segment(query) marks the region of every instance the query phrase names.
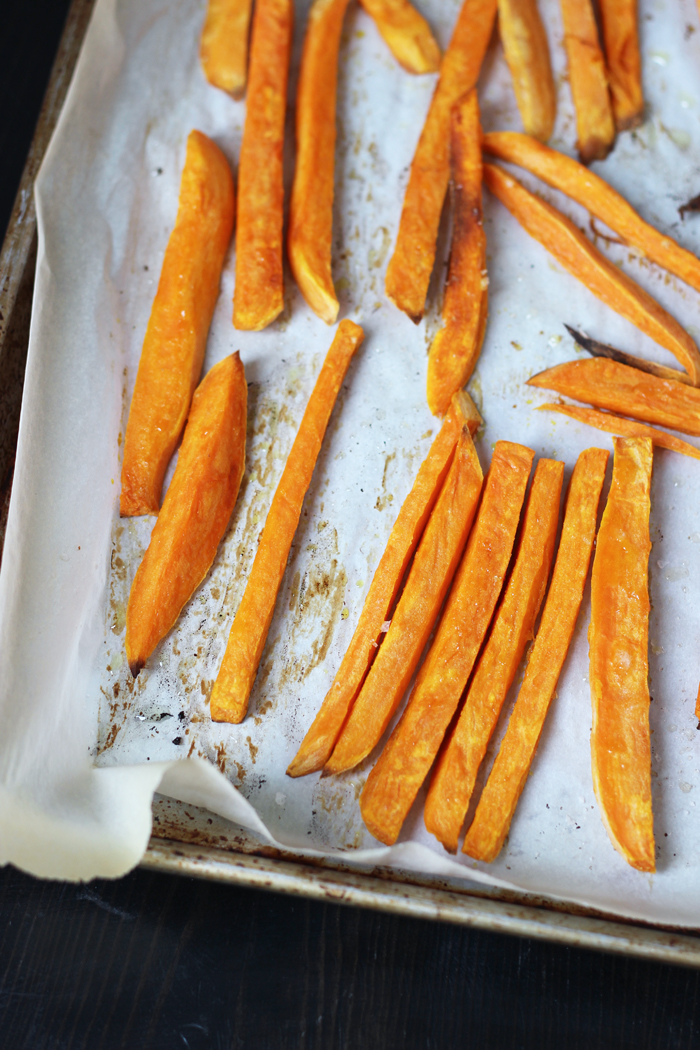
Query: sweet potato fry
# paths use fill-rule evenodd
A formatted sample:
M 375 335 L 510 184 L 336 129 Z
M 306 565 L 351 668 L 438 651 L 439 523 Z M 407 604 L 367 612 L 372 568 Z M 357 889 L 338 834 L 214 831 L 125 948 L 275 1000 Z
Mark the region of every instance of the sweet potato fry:
M 210 713 L 214 721 L 239 723 L 244 719 L 291 547 L 305 497 L 332 410 L 350 361 L 363 339 L 363 330 L 351 321 L 343 320 L 339 326 L 311 395 L 294 442 L 271 504 L 245 591 L 232 625 L 224 657 L 211 694 Z
M 381 35 L 401 66 L 409 72 L 415 74 L 436 72 L 440 69 L 441 52 L 428 23 L 418 11 L 406 0 L 360 0 L 361 4 L 373 19 Z
M 638 0 L 599 0 L 607 64 L 609 84 L 617 130 L 621 131 L 635 127 L 642 121 L 644 106 L 641 78 L 641 64 L 638 34 Z
M 680 382 L 689 383 L 690 379 L 686 373 L 674 368 L 669 368 L 619 350 L 609 345 L 601 343 L 584 335 L 566 324 L 564 326 L 576 342 L 580 346 L 593 356 L 605 357 L 664 379 L 670 379 Z
M 478 859 L 491 862 L 498 854 L 504 842 L 538 744 L 542 728 L 568 651 L 580 608 L 594 541 L 598 506 L 608 458 L 607 451 L 594 448 L 581 452 L 571 478 L 559 548 L 541 622 L 518 697 L 498 754 L 465 839 L 463 851 Z
M 293 26 L 293 0 L 257 0 L 253 22 L 247 107 L 239 164 L 236 257 L 233 321 L 235 328 L 258 331 L 267 326 L 283 309 L 283 155 L 288 70 Z
M 439 223 L 449 179 L 449 131 L 451 108 L 461 97 L 475 86 L 492 30 L 496 9 L 496 0 L 464 0 L 450 43 L 443 58 L 440 75 L 412 163 L 402 211 L 396 245 L 386 273 L 385 288 L 387 296 L 417 324 L 422 318 L 431 274 L 433 269 Z
M 234 186 L 228 162 L 216 145 L 199 131 L 192 131 L 188 139 L 186 158 L 181 181 L 177 219 L 166 248 L 160 278 L 144 340 L 126 430 L 121 481 L 120 509 L 122 516 L 158 514 L 165 471 L 181 435 L 203 362 L 208 332 L 219 289 L 220 274 L 233 227 L 234 209 Z
M 404 694 L 423 651 L 464 549 L 478 503 L 483 477 L 469 431 L 465 425 L 458 443 L 452 465 L 421 539 L 402 594 L 394 612 L 391 624 L 324 771 L 324 775 L 351 769 L 370 753 L 379 741 Z
M 212 368 L 195 391 L 174 474 L 150 538 L 150 542 L 133 581 L 126 616 L 126 653 L 132 674 L 135 678 L 157 645 L 173 627 L 182 609 L 208 572 L 235 505 L 245 462 L 247 389 L 243 366 L 237 352 Z
M 525 131 L 539 140 L 547 141 L 552 134 L 556 113 L 556 92 L 551 67 L 547 38 L 537 7 L 536 0 L 498 0 L 499 32 L 512 78 L 515 95 Z
M 381 637 L 383 624 L 390 618 L 401 583 L 451 465 L 455 448 L 462 426 L 466 423 L 473 435 L 479 425 L 480 417 L 468 395 L 461 392 L 455 398 L 442 426 L 417 474 L 414 484 L 402 506 L 372 581 L 354 634 L 329 691 L 287 772 L 292 778 L 320 770 L 330 757 L 347 717 L 359 692 Z
M 700 436 L 700 392 L 696 387 L 657 378 L 641 371 L 604 358 L 563 363 L 530 378 L 527 384 L 555 391 L 561 395 L 646 422 L 663 426 L 695 436 Z
M 651 547 L 649 524 L 653 448 L 650 439 L 616 438 L 612 484 L 597 539 L 591 586 L 590 679 L 593 710 L 591 741 L 593 784 L 604 824 L 614 846 L 633 868 L 649 872 L 656 870 L 651 791 L 651 759 L 648 675 L 648 560 Z
M 582 205 L 648 259 L 673 273 L 700 292 L 700 260 L 694 255 L 644 221 L 625 199 L 601 178 L 575 160 L 543 145 L 530 137 L 514 132 L 495 132 L 484 135 L 483 145 L 484 151 L 528 170 Z
M 600 252 L 569 219 L 552 206 L 529 191 L 502 169 L 494 165 L 484 164 L 484 178 L 489 189 L 499 198 L 530 234 L 547 248 L 559 262 L 605 303 L 674 355 L 685 369 L 696 387 L 700 381 L 700 352 L 691 338 L 678 322 L 647 293 Z
M 496 615 L 485 650 L 479 662 L 460 721 L 470 721 L 472 752 L 484 751 L 527 642 L 532 636 L 535 620 L 546 588 L 557 531 L 564 464 L 549 460 L 539 460 L 524 517 L 522 536 L 516 561 L 504 598 Z M 437 753 L 455 710 L 460 694 L 453 689 L 449 700 L 436 700 L 436 691 L 427 691 L 424 678 L 367 780 L 360 802 L 363 818 L 375 837 L 388 844 L 394 842 Z M 453 793 L 461 789 L 462 784 L 446 781 L 437 786 L 434 776 L 429 795 L 430 814 L 427 818 L 434 833 L 437 826 L 444 827 L 443 813 L 445 802 L 450 805 Z M 454 851 L 468 801 L 467 793 L 464 809 L 458 814 L 453 844 L 440 834 L 441 841 Z M 475 755 L 475 774 L 481 758 Z M 450 783 L 446 798 L 443 789 Z M 440 761 L 437 776 L 444 765 Z
M 454 193 L 453 237 L 448 277 L 443 306 L 443 327 L 439 330 L 430 347 L 427 376 L 427 397 L 430 410 L 437 415 L 444 415 L 454 393 L 466 384 L 473 371 L 482 347 L 488 309 L 488 279 L 486 273 L 486 239 L 483 227 L 481 186 L 482 180 L 481 133 L 477 95 L 475 89 L 452 109 L 451 150 Z
M 564 39 L 568 60 L 570 84 L 575 108 L 578 138 L 577 149 L 583 163 L 604 159 L 611 150 L 615 137 L 615 128 L 606 67 L 600 43 L 591 0 L 560 0 L 564 27 Z
M 602 431 L 620 436 L 646 438 L 651 439 L 654 445 L 695 458 L 700 460 L 700 450 L 686 442 L 672 435 L 649 426 L 613 414 L 561 403 L 557 404 L 549 403 L 538 407 L 539 411 L 546 410 L 560 413 Z
M 236 99 L 241 98 L 245 92 L 247 65 L 248 35 L 252 0 L 209 0 L 200 45 L 200 58 L 204 73 L 208 82 L 232 95 Z
M 336 120 L 337 64 L 343 19 L 349 0 L 315 0 L 309 12 L 298 83 L 296 117 L 297 155 L 290 205 L 288 252 L 292 272 L 307 303 L 328 324 L 335 323 L 339 307 L 331 272 L 332 215 L 333 211 Z

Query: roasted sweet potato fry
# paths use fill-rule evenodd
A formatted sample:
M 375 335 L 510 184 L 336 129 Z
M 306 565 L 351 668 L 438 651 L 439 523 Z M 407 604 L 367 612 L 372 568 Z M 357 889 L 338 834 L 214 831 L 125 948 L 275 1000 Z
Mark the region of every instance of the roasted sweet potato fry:
M 200 59 L 206 79 L 214 86 L 229 93 L 235 98 L 241 98 L 245 91 L 247 66 L 248 36 L 252 0 L 209 0 L 200 45 Z
M 608 458 L 607 451 L 593 448 L 581 453 L 571 478 L 559 548 L 541 622 L 518 697 L 498 754 L 465 839 L 463 851 L 478 859 L 491 862 L 498 854 L 504 842 L 540 738 L 542 727 L 564 663 L 578 617 L 594 542 L 598 507 Z
M 614 438 L 615 451 L 612 483 L 597 539 L 591 586 L 590 679 L 593 710 L 591 741 L 593 782 L 605 826 L 614 846 L 634 869 L 650 872 L 656 870 L 651 791 L 651 752 L 649 718 L 648 659 L 648 623 L 650 607 L 648 592 L 648 561 L 651 548 L 649 524 L 653 445 L 648 438 Z
M 236 257 L 233 322 L 236 329 L 259 330 L 267 326 L 283 309 L 283 155 L 288 71 L 293 25 L 293 0 L 257 0 L 253 22 L 247 107 L 239 164 Z
M 686 373 L 674 368 L 669 368 L 627 353 L 609 345 L 601 343 L 584 335 L 566 324 L 564 326 L 574 339 L 576 343 L 593 356 L 605 357 L 664 379 L 670 379 L 680 382 L 689 383 L 690 379 Z
M 556 114 L 556 92 L 551 67 L 547 38 L 538 10 L 536 0 L 498 0 L 499 32 L 512 78 L 515 95 L 525 131 L 544 142 L 552 135 Z
M 604 159 L 611 150 L 615 137 L 615 128 L 606 67 L 600 43 L 591 0 L 560 0 L 564 27 L 564 39 L 568 60 L 570 84 L 575 108 L 578 138 L 577 149 L 583 163 Z
M 429 409 L 436 415 L 444 415 L 455 392 L 465 385 L 472 373 L 479 356 L 484 337 L 488 307 L 488 278 L 486 272 L 486 239 L 483 227 L 481 186 L 482 180 L 481 133 L 477 95 L 474 89 L 452 111 L 451 134 L 451 151 L 454 192 L 453 236 L 447 285 L 443 305 L 443 327 L 439 330 L 430 347 L 427 377 L 427 394 Z
M 339 307 L 331 272 L 332 215 L 333 211 L 337 75 L 338 53 L 343 20 L 349 0 L 315 0 L 309 12 L 298 83 L 296 117 L 297 155 L 290 205 L 288 252 L 292 272 L 307 303 L 328 324 L 335 323 Z
M 450 470 L 421 539 L 403 591 L 393 615 L 390 626 L 324 771 L 324 775 L 353 768 L 368 755 L 380 740 L 405 692 L 425 646 L 462 554 L 477 507 L 483 476 L 468 428 L 462 430 Z
M 700 460 L 700 450 L 686 442 L 667 433 L 646 425 L 612 414 L 591 409 L 561 403 L 557 404 L 549 403 L 544 405 L 538 406 L 539 410 L 545 410 L 558 412 L 585 424 L 615 435 L 651 439 L 654 445 L 695 458 Z
M 242 362 L 237 352 L 212 368 L 195 391 L 174 474 L 143 559 L 132 584 L 126 618 L 126 653 L 132 674 L 135 678 L 157 645 L 173 627 L 181 611 L 210 568 L 236 502 L 245 463 L 247 389 Z
M 605 303 L 674 355 L 685 369 L 696 387 L 700 381 L 700 352 L 691 338 L 678 322 L 647 293 L 600 252 L 569 219 L 548 203 L 531 193 L 509 174 L 495 165 L 484 164 L 484 178 L 489 189 L 499 198 L 530 234 L 547 248 L 555 258 Z
M 492 30 L 496 9 L 496 0 L 464 0 L 450 43 L 443 58 L 440 75 L 412 163 L 403 206 L 395 250 L 387 268 L 385 287 L 387 296 L 417 324 L 422 318 L 431 274 L 433 269 L 439 223 L 449 179 L 449 131 L 451 108 L 461 97 L 475 86 Z
M 471 740 L 473 752 L 484 751 L 527 642 L 532 636 L 537 613 L 546 588 L 557 531 L 564 464 L 549 460 L 539 460 L 524 518 L 522 536 L 514 568 L 503 600 L 497 613 L 483 654 L 479 662 L 460 722 L 467 718 L 472 730 Z M 455 709 L 459 694 L 452 690 L 450 702 L 441 703 L 423 687 L 418 689 L 367 780 L 361 799 L 363 818 L 375 837 L 388 844 L 394 842 L 436 755 Z M 442 842 L 454 851 L 467 804 L 457 819 L 453 843 Z M 432 787 L 431 826 L 434 831 L 437 815 L 434 777 Z M 451 782 L 447 802 L 463 786 Z M 481 760 L 474 754 L 475 773 Z M 481 526 L 477 522 L 475 536 Z
M 622 131 L 636 126 L 642 121 L 644 108 L 641 78 L 641 64 L 638 33 L 638 0 L 599 0 L 607 64 L 609 84 L 617 130 Z
M 221 270 L 233 227 L 234 207 L 233 179 L 227 160 L 215 144 L 199 131 L 193 131 L 188 138 L 186 160 L 182 175 L 177 219 L 165 252 L 159 283 L 146 331 L 126 429 L 121 482 L 120 508 L 122 516 L 158 513 L 164 475 L 185 424 L 192 396 L 200 375 L 211 320 L 218 295 Z
M 473 435 L 479 425 L 480 417 L 469 396 L 461 392 L 455 398 L 442 426 L 417 474 L 414 484 L 402 506 L 372 581 L 354 634 L 329 691 L 287 772 L 292 778 L 320 770 L 329 759 L 343 726 L 359 692 L 381 638 L 383 624 L 389 619 L 404 575 L 452 463 L 455 448 L 462 426 L 466 423 Z
M 417 74 L 437 72 L 440 66 L 441 54 L 439 47 L 426 20 L 407 0 L 360 0 L 363 7 L 373 19 L 379 31 L 400 65 L 410 73 Z
M 232 625 L 224 657 L 211 694 L 211 716 L 214 721 L 240 723 L 244 718 L 269 629 L 292 542 L 329 419 L 349 363 L 363 339 L 363 330 L 351 321 L 343 320 L 339 326 L 307 405 L 304 415 L 271 504 L 244 593 Z

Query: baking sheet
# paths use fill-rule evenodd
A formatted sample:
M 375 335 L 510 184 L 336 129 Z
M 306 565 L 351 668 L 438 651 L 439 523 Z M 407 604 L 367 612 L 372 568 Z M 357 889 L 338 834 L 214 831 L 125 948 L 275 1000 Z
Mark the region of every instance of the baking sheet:
M 251 429 L 245 487 L 213 571 L 132 691 L 122 654 L 125 597 L 150 525 L 117 519 L 119 439 L 162 256 L 174 218 L 187 132 L 195 126 L 211 135 L 235 163 L 245 108 L 205 85 L 196 56 L 203 4 L 98 2 L 69 97 L 37 186 L 40 252 L 17 470 L 0 586 L 3 857 L 40 874 L 77 878 L 120 873 L 137 862 L 147 842 L 154 789 L 208 808 L 289 849 L 343 854 L 343 859 L 495 882 L 654 921 L 700 926 L 695 894 L 699 840 L 694 828 L 697 758 L 692 710 L 700 663 L 695 654 L 700 598 L 694 579 L 700 537 L 694 507 L 696 465 L 661 451 L 656 458 L 653 498 L 651 669 L 658 874 L 646 877 L 629 869 L 608 843 L 592 792 L 588 738 L 590 729 L 585 610 L 507 846 L 491 866 L 450 858 L 426 833 L 416 806 L 397 848 L 378 848 L 361 823 L 356 800 L 371 763 L 335 780 L 285 778 L 284 771 L 320 703 L 349 638 L 392 522 L 436 427 L 424 404 L 425 353 L 439 320 L 440 282 L 436 280 L 425 321 L 416 328 L 383 299 L 383 275 L 396 232 L 407 171 L 435 80 L 409 77 L 396 66 L 366 14 L 350 9 L 341 51 L 334 271 L 343 313 L 364 325 L 367 339 L 347 377 L 307 499 L 248 718 L 241 726 L 209 726 L 206 701 L 270 499 L 332 332 L 311 313 L 288 281 L 285 315 L 264 333 L 238 333 L 229 324 L 234 254 L 228 258 L 205 366 L 240 348 L 250 385 Z M 612 447 L 608 437 L 531 410 L 548 397 L 522 385 L 529 374 L 574 355 L 563 321 L 638 353 L 654 354 L 648 340 L 603 307 L 519 229 L 499 205 L 487 199 L 491 317 L 482 359 L 470 387 L 486 417 L 478 449 L 485 465 L 497 437 L 517 439 L 572 466 L 577 452 L 591 444 Z M 678 224 L 677 205 L 695 194 L 699 50 L 695 8 L 689 1 L 669 10 L 642 3 L 642 38 L 648 119 L 636 133 L 625 135 L 600 169 L 649 219 L 696 251 L 699 246 L 693 220 Z M 600 244 L 698 336 L 697 295 L 604 238 Z M 500 49 L 493 45 L 485 63 L 481 94 L 484 128 L 520 127 Z M 563 63 L 557 3 L 543 3 L 559 83 L 559 118 L 553 144 L 571 151 L 575 134 Z M 445 45 L 459 5 L 427 1 L 422 7 Z M 548 190 L 546 194 L 584 226 L 588 216 Z M 297 59 L 307 5 L 299 5 Z

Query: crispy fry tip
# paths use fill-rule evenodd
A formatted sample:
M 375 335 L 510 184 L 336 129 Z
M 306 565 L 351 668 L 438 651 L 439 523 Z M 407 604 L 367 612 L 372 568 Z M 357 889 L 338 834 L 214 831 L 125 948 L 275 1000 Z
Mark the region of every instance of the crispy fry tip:
M 144 662 L 136 660 L 132 661 L 129 661 L 129 668 L 132 675 L 133 679 L 136 679 L 144 666 Z

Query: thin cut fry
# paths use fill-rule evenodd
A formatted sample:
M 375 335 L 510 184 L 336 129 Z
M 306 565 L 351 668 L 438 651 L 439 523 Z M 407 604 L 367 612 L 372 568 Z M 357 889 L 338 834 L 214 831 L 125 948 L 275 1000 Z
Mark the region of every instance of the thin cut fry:
M 211 716 L 214 721 L 239 723 L 243 720 L 272 618 L 277 597 L 304 500 L 333 407 L 342 382 L 353 355 L 363 340 L 363 330 L 348 319 L 340 324 L 314 388 L 271 504 L 244 594 L 232 625 L 224 658 L 211 694 Z
M 650 492 L 654 447 L 649 439 L 614 438 L 615 451 L 612 483 L 597 540 L 591 586 L 590 679 L 593 710 L 591 741 L 593 784 L 604 824 L 614 846 L 634 869 L 650 872 L 656 870 L 651 791 L 651 752 L 649 718 L 648 659 L 648 625 L 649 613 L 648 580 Z
M 665 236 L 643 220 L 625 199 L 600 177 L 573 159 L 539 143 L 530 137 L 514 132 L 495 132 L 484 135 L 483 145 L 484 151 L 528 170 L 553 187 L 561 191 L 582 205 L 648 259 L 673 273 L 700 292 L 700 260 L 691 252 L 683 248 L 673 239 Z
M 674 368 L 669 368 L 619 350 L 609 345 L 601 343 L 584 335 L 566 324 L 564 326 L 576 342 L 580 346 L 593 356 L 607 357 L 634 368 L 640 369 L 663 379 L 672 379 L 679 382 L 689 383 L 690 379 L 686 373 Z
M 431 274 L 433 269 L 439 223 L 449 179 L 449 131 L 451 108 L 461 97 L 475 86 L 491 33 L 496 11 L 496 0 L 464 0 L 450 43 L 443 58 L 439 78 L 413 160 L 403 206 L 396 245 L 386 273 L 385 288 L 387 296 L 417 324 L 422 318 Z
M 700 725 L 700 686 L 698 692 L 696 699 L 695 713 L 695 717 Z
M 474 89 L 452 111 L 451 134 L 451 150 L 454 193 L 453 237 L 448 277 L 443 306 L 443 325 L 430 346 L 427 377 L 427 395 L 429 408 L 435 415 L 443 415 L 449 406 L 453 394 L 466 384 L 473 371 L 482 347 L 488 309 L 488 279 L 486 273 L 486 239 L 483 227 L 481 186 L 482 180 L 481 132 L 477 94 Z
M 368 755 L 380 740 L 405 692 L 427 641 L 464 549 L 478 503 L 483 476 L 468 428 L 464 427 L 455 452 L 453 463 L 420 542 L 402 594 L 394 613 L 391 624 L 323 774 L 338 773 L 354 767 Z
M 379 31 L 400 65 L 410 73 L 417 74 L 436 72 L 440 69 L 441 52 L 428 23 L 418 11 L 406 0 L 360 0 L 362 5 L 375 22 Z
M 252 0 L 209 0 L 200 45 L 200 59 L 206 79 L 214 86 L 227 92 L 237 99 L 242 97 L 245 91 L 249 25 Z
M 527 642 L 532 636 L 535 621 L 546 587 L 556 537 L 564 465 L 550 460 L 539 460 L 524 517 L 522 536 L 514 568 L 467 698 L 475 751 L 479 748 L 478 731 L 483 731 L 483 751 Z M 394 842 L 436 755 L 455 710 L 460 694 L 452 689 L 449 697 L 439 697 L 439 690 L 427 691 L 424 677 L 368 779 L 361 798 L 363 818 L 375 837 L 388 844 Z M 428 798 L 433 803 L 428 821 L 434 833 L 441 806 L 435 807 L 435 777 Z M 458 834 L 467 805 L 458 818 L 453 844 L 439 836 L 447 847 L 456 850 Z M 450 783 L 448 799 L 461 785 Z M 473 532 L 476 537 L 480 527 L 481 517 Z
M 158 513 L 164 475 L 183 429 L 203 362 L 207 337 L 219 289 L 220 273 L 233 228 L 234 206 L 234 186 L 228 162 L 216 145 L 199 131 L 192 131 L 188 139 L 186 159 L 182 175 L 177 219 L 167 245 L 158 286 L 144 340 L 126 430 L 121 482 L 120 512 L 124 516 Z
M 335 323 L 339 307 L 331 272 L 332 216 L 333 210 L 337 75 L 338 53 L 343 20 L 349 0 L 315 0 L 309 12 L 298 83 L 296 116 L 297 156 L 290 205 L 288 252 L 292 272 L 307 303 L 328 324 Z
M 530 378 L 527 384 L 555 391 L 561 395 L 646 422 L 663 426 L 695 436 L 700 436 L 700 389 L 670 380 L 662 380 L 641 371 L 608 359 L 596 358 L 589 360 L 579 360 L 561 364 Z
M 293 24 L 293 0 L 257 0 L 253 23 L 250 65 L 250 74 L 245 123 L 239 163 L 236 257 L 233 321 L 235 328 L 258 331 L 267 326 L 283 310 L 283 152 L 288 70 Z
M 173 627 L 182 609 L 208 572 L 235 505 L 245 464 L 247 390 L 243 367 L 237 352 L 213 367 L 195 391 L 174 474 L 150 538 L 150 542 L 132 584 L 126 616 L 126 652 L 132 675 L 136 677 L 157 645 Z
M 540 241 L 564 266 L 600 299 L 673 354 L 686 370 L 695 386 L 700 382 L 700 352 L 687 332 L 651 296 L 613 264 L 583 235 L 573 222 L 549 204 L 529 191 L 502 169 L 494 165 L 484 164 L 484 177 L 486 184 L 534 238 Z
M 556 113 L 556 91 L 553 78 L 547 39 L 535 0 L 498 0 L 499 32 L 512 78 L 515 95 L 525 131 L 539 140 L 547 141 L 552 134 Z
M 560 0 L 564 27 L 564 40 L 568 59 L 570 84 L 575 108 L 578 138 L 577 146 L 580 158 L 585 163 L 604 159 L 612 147 L 615 137 L 615 127 L 605 62 L 600 44 L 591 0 Z
M 608 458 L 607 451 L 593 448 L 581 452 L 573 473 L 567 498 L 561 538 L 550 587 L 536 640 L 532 650 L 522 686 L 503 741 L 464 842 L 463 851 L 478 859 L 491 862 L 498 854 L 504 842 L 538 744 L 541 732 L 573 634 L 580 608 L 594 541 L 598 507 Z
M 389 619 L 404 575 L 452 463 L 455 448 L 462 426 L 466 423 L 473 434 L 478 427 L 480 418 L 469 396 L 462 393 L 456 397 L 399 513 L 372 581 L 354 634 L 330 689 L 287 772 L 292 778 L 320 770 L 329 759 L 343 726 L 359 692 L 381 637 L 383 624 Z
M 642 121 L 644 108 L 641 78 L 641 64 L 638 34 L 638 0 L 599 0 L 607 64 L 609 83 L 617 131 L 635 127 Z
M 556 404 L 548 403 L 537 407 L 541 410 L 548 410 L 563 414 L 583 423 L 609 433 L 621 436 L 645 438 L 651 439 L 654 445 L 695 458 L 700 460 L 700 450 L 686 442 L 669 434 L 644 424 L 631 421 L 612 414 L 562 403 Z

